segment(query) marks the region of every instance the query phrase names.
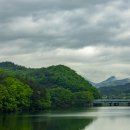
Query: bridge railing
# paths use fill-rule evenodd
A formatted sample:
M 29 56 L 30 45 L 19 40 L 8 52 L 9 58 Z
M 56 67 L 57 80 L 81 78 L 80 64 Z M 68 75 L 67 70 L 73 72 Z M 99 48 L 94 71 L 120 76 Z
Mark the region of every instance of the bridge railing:
M 126 99 L 97 99 L 99 100 L 94 100 L 93 105 L 94 106 L 130 106 L 130 100 Z

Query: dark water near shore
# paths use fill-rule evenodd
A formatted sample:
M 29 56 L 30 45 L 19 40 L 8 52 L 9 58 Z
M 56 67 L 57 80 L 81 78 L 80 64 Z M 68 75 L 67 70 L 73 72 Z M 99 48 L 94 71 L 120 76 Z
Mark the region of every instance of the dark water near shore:
M 31 114 L 32 113 L 26 114 L 5 114 L 7 115 L 0 114 L 0 130 L 129 130 L 130 128 L 130 107 L 101 107 L 97 108 L 92 108 L 84 110 L 70 110 L 54 112 L 35 113 Z

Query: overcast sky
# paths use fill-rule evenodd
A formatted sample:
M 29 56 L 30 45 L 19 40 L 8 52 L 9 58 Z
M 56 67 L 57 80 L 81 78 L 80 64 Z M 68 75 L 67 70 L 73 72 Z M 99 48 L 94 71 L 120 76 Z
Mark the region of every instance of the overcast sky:
M 27 67 L 46 67 L 52 65 L 63 64 L 68 66 L 75 70 L 80 74 L 91 81 L 98 82 L 105 79 L 110 76 L 114 75 L 120 78 L 130 77 L 130 0 L 0 0 L 0 61 L 11 61 L 17 64 L 23 65 Z

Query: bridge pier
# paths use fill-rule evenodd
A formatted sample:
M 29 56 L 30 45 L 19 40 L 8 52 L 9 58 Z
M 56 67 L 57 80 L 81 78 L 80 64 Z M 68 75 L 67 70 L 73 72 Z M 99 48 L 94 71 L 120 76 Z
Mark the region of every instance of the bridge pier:
M 130 106 L 130 102 L 129 101 L 128 106 Z

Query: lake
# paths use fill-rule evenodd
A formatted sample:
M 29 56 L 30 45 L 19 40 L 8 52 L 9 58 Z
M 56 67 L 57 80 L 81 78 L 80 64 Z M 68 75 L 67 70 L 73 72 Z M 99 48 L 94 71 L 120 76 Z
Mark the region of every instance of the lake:
M 0 130 L 129 130 L 130 128 L 130 107 L 99 107 L 95 108 L 85 109 L 79 110 L 53 111 L 41 113 L 40 111 L 40 113 L 18 114 L 1 114 L 0 117 Z

